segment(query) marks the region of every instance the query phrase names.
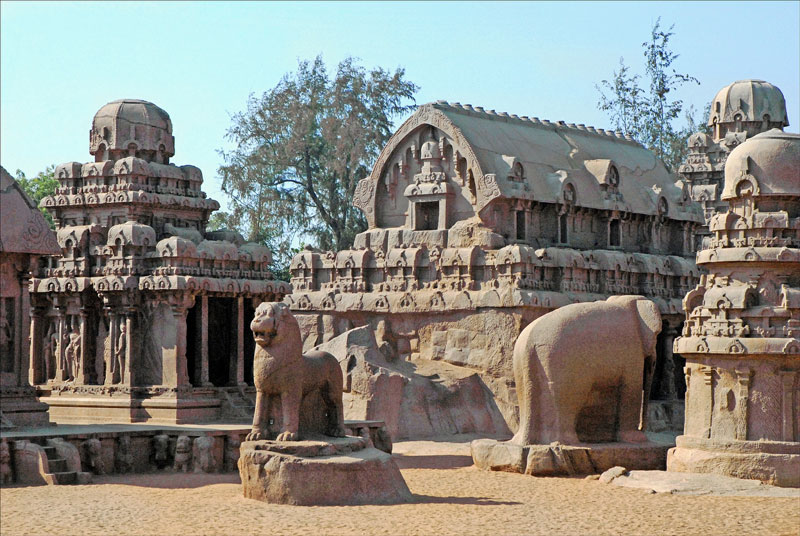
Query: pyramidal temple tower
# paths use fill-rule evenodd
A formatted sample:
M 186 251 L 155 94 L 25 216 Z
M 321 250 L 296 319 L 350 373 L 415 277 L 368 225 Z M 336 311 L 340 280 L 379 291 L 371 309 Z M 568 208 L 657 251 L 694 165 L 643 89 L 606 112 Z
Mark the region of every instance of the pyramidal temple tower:
M 89 134 L 90 150 L 95 162 L 59 164 L 54 173 L 60 185 L 55 194 L 41 201 L 54 218 L 61 257 L 51 257 L 32 279 L 31 346 L 31 379 L 55 421 L 190 422 L 212 420 L 247 403 L 247 391 L 252 383 L 252 340 L 247 329 L 255 307 L 262 301 L 283 299 L 290 286 L 271 279 L 271 253 L 263 246 L 244 242 L 236 232 L 205 230 L 210 216 L 220 205 L 201 190 L 203 175 L 196 166 L 169 163 L 176 151 L 170 116 L 155 104 L 143 100 L 123 99 L 106 104 L 95 114 Z

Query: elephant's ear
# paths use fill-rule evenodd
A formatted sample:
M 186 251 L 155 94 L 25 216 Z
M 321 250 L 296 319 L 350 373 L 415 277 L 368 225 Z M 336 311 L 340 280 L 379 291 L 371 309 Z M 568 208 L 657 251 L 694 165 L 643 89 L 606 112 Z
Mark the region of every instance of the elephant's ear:
M 636 300 L 636 307 L 644 329 L 652 333 L 654 340 L 662 329 L 662 319 L 658 307 L 653 301 L 644 298 Z

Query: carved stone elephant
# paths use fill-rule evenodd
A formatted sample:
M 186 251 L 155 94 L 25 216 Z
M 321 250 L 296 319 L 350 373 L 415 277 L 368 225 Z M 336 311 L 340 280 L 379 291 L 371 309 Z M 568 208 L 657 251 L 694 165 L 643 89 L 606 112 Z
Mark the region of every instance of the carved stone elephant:
M 520 428 L 511 441 L 516 444 L 545 444 L 557 441 L 564 444 L 604 441 L 647 441 L 644 433 L 649 395 L 656 358 L 656 341 L 662 325 L 660 313 L 654 303 L 640 296 L 613 296 L 604 301 L 574 304 L 562 307 L 535 320 L 522 331 L 515 344 L 513 355 L 513 364 L 520 411 Z

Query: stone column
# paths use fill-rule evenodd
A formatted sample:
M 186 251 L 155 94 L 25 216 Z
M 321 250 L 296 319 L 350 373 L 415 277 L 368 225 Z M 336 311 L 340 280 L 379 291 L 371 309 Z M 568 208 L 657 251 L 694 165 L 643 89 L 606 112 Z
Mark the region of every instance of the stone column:
M 236 381 L 239 386 L 243 386 L 246 385 L 244 379 L 244 344 L 245 330 L 246 326 L 244 324 L 244 297 L 240 295 L 237 299 L 237 342 Z
M 42 348 L 43 336 L 42 329 L 43 325 L 42 318 L 44 311 L 41 307 L 34 307 L 30 309 L 30 356 L 28 374 L 29 384 L 34 385 L 38 383 L 46 383 L 47 379 L 45 376 L 46 367 L 43 362 L 44 358 Z
M 753 372 L 750 368 L 742 370 L 735 369 L 735 373 L 737 377 L 738 388 L 735 421 L 736 422 L 735 437 L 739 440 L 747 440 L 748 429 L 748 425 L 747 421 L 748 417 L 749 393 L 750 384 Z
M 712 419 L 714 408 L 714 398 L 713 377 L 714 371 L 713 367 L 708 366 L 704 366 L 699 369 L 703 376 L 704 385 L 707 386 L 707 401 L 708 399 L 707 409 L 702 437 L 707 438 L 711 438 Z
M 29 288 L 30 273 L 24 273 L 21 278 L 21 297 L 18 314 L 16 317 L 20 328 L 20 338 L 15 344 L 18 367 L 16 370 L 18 381 L 18 385 L 23 386 L 29 383 L 28 378 L 29 371 L 27 367 L 28 359 L 26 359 L 24 348 L 30 348 L 30 323 L 28 322 L 31 312 L 31 308 Z
M 203 294 L 201 301 L 201 311 L 200 320 L 201 324 L 200 331 L 201 336 L 200 353 L 200 386 L 211 386 L 209 379 L 209 363 L 208 340 L 208 327 L 209 323 L 208 318 L 209 311 L 208 296 Z
M 175 309 L 177 335 L 176 333 L 176 370 L 177 386 L 190 384 L 188 377 L 186 353 L 187 345 L 186 334 L 187 336 L 187 327 L 186 323 L 188 314 L 187 308 L 182 306 Z
M 689 408 L 690 384 L 692 370 L 690 366 L 688 365 L 683 367 L 686 388 L 684 398 L 684 406 L 687 410 Z M 688 415 L 684 420 L 684 427 L 683 434 L 687 436 L 689 420 Z
M 114 373 L 117 372 L 121 377 L 121 371 L 115 371 L 116 349 L 118 335 L 117 314 L 115 310 L 109 306 L 105 306 L 104 310 L 108 319 L 109 330 L 108 328 L 109 345 L 108 343 L 109 353 L 104 353 L 104 359 L 106 363 L 106 368 L 104 380 L 104 385 L 111 385 L 115 383 L 114 378 Z
M 133 348 L 133 317 L 136 312 L 136 308 L 132 307 L 126 307 L 124 311 L 124 321 L 126 325 L 125 350 L 125 362 L 123 371 L 121 371 L 121 383 L 128 385 L 133 386 L 135 378 L 133 373 L 134 369 L 132 366 Z
M 79 314 L 80 353 L 76 358 L 75 382 L 78 384 L 86 384 L 85 374 L 87 361 L 87 351 L 88 343 L 87 330 L 88 326 L 87 319 L 88 313 L 86 307 L 81 307 Z
M 65 344 L 64 345 L 65 325 L 65 307 L 61 306 L 56 307 L 58 323 L 57 331 L 58 335 L 58 344 L 57 351 L 55 355 L 55 375 L 54 379 L 57 381 L 62 381 L 66 379 L 66 372 L 63 367 Z
M 779 374 L 781 378 L 782 394 L 782 441 L 795 441 L 794 422 L 794 406 L 793 402 L 794 388 L 794 383 L 796 375 L 796 371 L 786 370 L 780 370 Z
M 662 348 L 663 362 L 663 366 L 661 388 L 661 396 L 665 399 L 670 401 L 677 400 L 677 392 L 675 384 L 675 370 L 676 370 L 673 351 L 674 340 L 678 333 L 674 321 L 665 319 L 663 325 Z

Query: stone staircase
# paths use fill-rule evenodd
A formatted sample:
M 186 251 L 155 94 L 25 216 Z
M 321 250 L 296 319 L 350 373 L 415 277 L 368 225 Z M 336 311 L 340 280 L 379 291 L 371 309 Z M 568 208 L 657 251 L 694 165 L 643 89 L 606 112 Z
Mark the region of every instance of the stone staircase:
M 250 424 L 252 421 L 255 409 L 255 394 L 249 394 L 242 388 L 234 387 L 219 388 L 221 403 L 221 411 L 224 419 L 229 419 L 236 422 L 243 422 Z
M 51 446 L 42 446 L 47 458 L 47 472 L 43 473 L 43 476 L 48 485 L 71 485 L 78 484 L 78 472 L 74 471 L 68 471 L 66 459 L 59 457 L 55 447 Z
M 91 473 L 81 471 L 80 456 L 77 447 L 59 438 L 23 440 L 10 442 L 14 453 L 15 481 L 20 484 L 37 485 L 64 485 L 87 484 L 91 482 Z

